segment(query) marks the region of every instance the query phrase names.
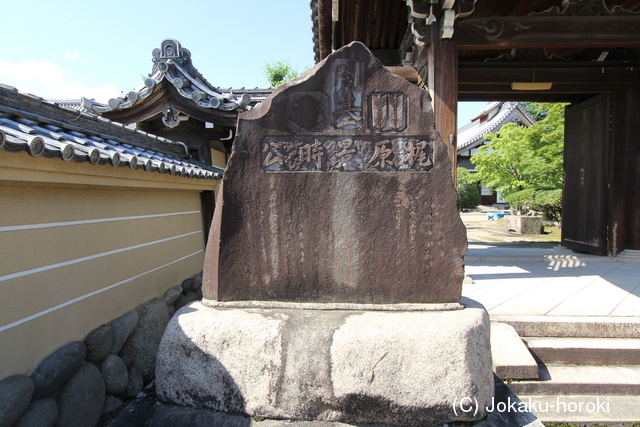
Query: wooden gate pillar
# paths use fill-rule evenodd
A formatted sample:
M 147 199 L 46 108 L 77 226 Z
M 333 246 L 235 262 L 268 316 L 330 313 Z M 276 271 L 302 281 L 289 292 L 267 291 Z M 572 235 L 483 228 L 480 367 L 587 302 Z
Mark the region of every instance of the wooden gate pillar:
M 637 125 L 640 121 L 640 83 L 631 86 L 628 90 L 614 93 L 612 99 L 610 166 L 611 175 L 609 185 L 610 212 L 609 223 L 609 242 L 608 251 L 610 255 L 616 255 L 624 249 L 640 250 L 640 143 L 637 137 Z
M 447 145 L 449 157 L 451 161 L 452 173 L 455 184 L 457 161 L 457 130 L 458 74 L 458 59 L 457 44 L 454 33 L 454 39 L 442 39 L 441 21 L 435 21 L 430 26 L 430 44 L 423 46 L 414 62 L 418 72 L 430 93 L 433 103 L 435 125 L 443 140 Z

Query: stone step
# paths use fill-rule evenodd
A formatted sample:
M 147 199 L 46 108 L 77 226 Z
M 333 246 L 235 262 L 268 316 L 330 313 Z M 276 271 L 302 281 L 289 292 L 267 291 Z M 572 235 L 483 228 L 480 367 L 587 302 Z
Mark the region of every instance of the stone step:
M 640 250 L 631 250 L 627 249 L 619 253 L 617 257 L 618 262 L 621 262 L 633 264 L 640 264 Z
M 545 364 L 568 364 L 591 365 L 640 365 L 640 338 L 589 338 L 523 337 L 523 340 L 531 351 Z
M 503 380 L 510 379 L 538 379 L 538 367 L 537 363 L 526 346 L 513 327 L 504 323 L 491 322 L 491 330 L 490 337 L 493 365 L 493 369 L 497 376 Z
M 640 338 L 640 317 L 607 317 L 551 316 L 525 316 L 503 315 L 491 315 L 491 321 L 506 323 L 514 327 L 521 337 L 564 337 L 587 338 Z
M 550 423 L 571 423 L 576 424 L 593 423 L 610 425 L 631 425 L 640 419 L 640 397 L 615 395 L 607 396 L 579 395 L 568 396 L 562 395 L 520 395 L 519 397 L 538 418 L 541 422 Z
M 540 365 L 538 374 L 540 379 L 531 381 L 515 381 L 508 383 L 509 388 L 517 395 L 581 395 L 585 394 L 602 396 L 609 395 L 640 395 L 640 365 L 594 366 L 549 364 L 547 365 Z

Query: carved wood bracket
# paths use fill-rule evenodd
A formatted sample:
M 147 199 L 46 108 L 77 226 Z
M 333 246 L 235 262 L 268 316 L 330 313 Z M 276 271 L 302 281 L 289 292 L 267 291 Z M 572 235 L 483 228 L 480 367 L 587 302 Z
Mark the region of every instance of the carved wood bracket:
M 454 25 L 456 18 L 469 16 L 475 9 L 475 4 L 477 0 L 441 0 L 439 4 L 437 0 L 431 1 L 409 0 L 405 0 L 409 10 L 409 20 L 416 45 L 421 46 L 428 42 L 430 34 L 430 25 L 437 20 L 441 21 L 441 27 L 442 31 L 440 35 L 441 39 L 449 39 L 453 37 L 454 29 Z
M 505 53 L 493 58 L 489 58 L 485 59 L 485 62 L 537 62 L 560 61 L 571 61 L 571 58 L 565 58 L 555 54 L 548 55 L 545 48 L 518 48 L 520 49 L 513 48 L 509 54 Z
M 518 17 L 500 17 L 469 19 L 458 22 L 457 27 L 457 40 L 459 48 L 516 47 L 541 47 L 583 45 L 587 44 L 608 46 L 633 47 L 640 45 L 640 15 L 600 15 L 584 16 L 562 15 L 553 16 L 543 15 L 534 15 Z
M 563 2 L 564 8 L 561 12 L 558 6 L 554 6 L 542 12 L 537 13 L 533 12 L 529 16 L 572 16 L 576 17 L 583 16 L 597 16 L 616 15 L 620 16 L 631 15 L 638 15 L 638 13 L 626 10 L 619 6 L 615 6 L 611 9 L 608 8 L 604 0 L 568 0 L 570 1 Z

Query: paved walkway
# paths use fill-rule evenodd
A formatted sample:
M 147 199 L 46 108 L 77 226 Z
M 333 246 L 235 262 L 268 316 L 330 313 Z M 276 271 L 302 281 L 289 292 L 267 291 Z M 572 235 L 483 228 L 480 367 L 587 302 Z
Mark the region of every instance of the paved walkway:
M 491 315 L 536 316 L 594 316 L 617 317 L 640 316 L 640 264 L 629 264 L 618 262 L 616 258 L 601 257 L 573 254 L 565 250 L 559 250 L 550 244 L 527 244 L 471 242 L 465 259 L 466 273 L 474 282 L 463 286 L 463 295 L 482 303 Z

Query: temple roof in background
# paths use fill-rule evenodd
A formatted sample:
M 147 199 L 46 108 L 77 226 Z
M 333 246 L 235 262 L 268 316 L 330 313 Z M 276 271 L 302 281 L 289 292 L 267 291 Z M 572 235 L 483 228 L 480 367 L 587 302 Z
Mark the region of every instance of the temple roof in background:
M 96 165 L 110 165 L 114 167 L 125 167 L 164 174 L 178 175 L 186 178 L 201 179 L 221 179 L 223 169 L 193 161 L 185 144 L 133 129 L 107 119 L 53 103 L 32 95 L 21 94 L 13 87 L 0 84 L 0 150 L 13 153 L 26 152 L 35 157 L 39 156 L 81 163 L 86 162 Z
M 234 127 L 238 113 L 251 108 L 265 99 L 274 90 L 270 88 L 238 89 L 216 87 L 209 83 L 193 64 L 190 51 L 182 46 L 175 39 L 165 39 L 160 46 L 152 51 L 152 70 L 142 87 L 116 98 L 110 99 L 106 105 L 86 98 L 82 98 L 82 106 L 87 110 L 125 124 L 144 121 L 161 114 L 164 125 L 168 127 L 176 127 L 186 115 L 205 122 Z
M 507 123 L 514 122 L 522 125 L 529 126 L 536 122 L 524 111 L 524 104 L 519 102 L 490 102 L 472 121 L 458 130 L 457 147 L 458 152 L 470 149 L 480 145 L 484 142 L 484 136 L 489 133 L 496 132 Z

